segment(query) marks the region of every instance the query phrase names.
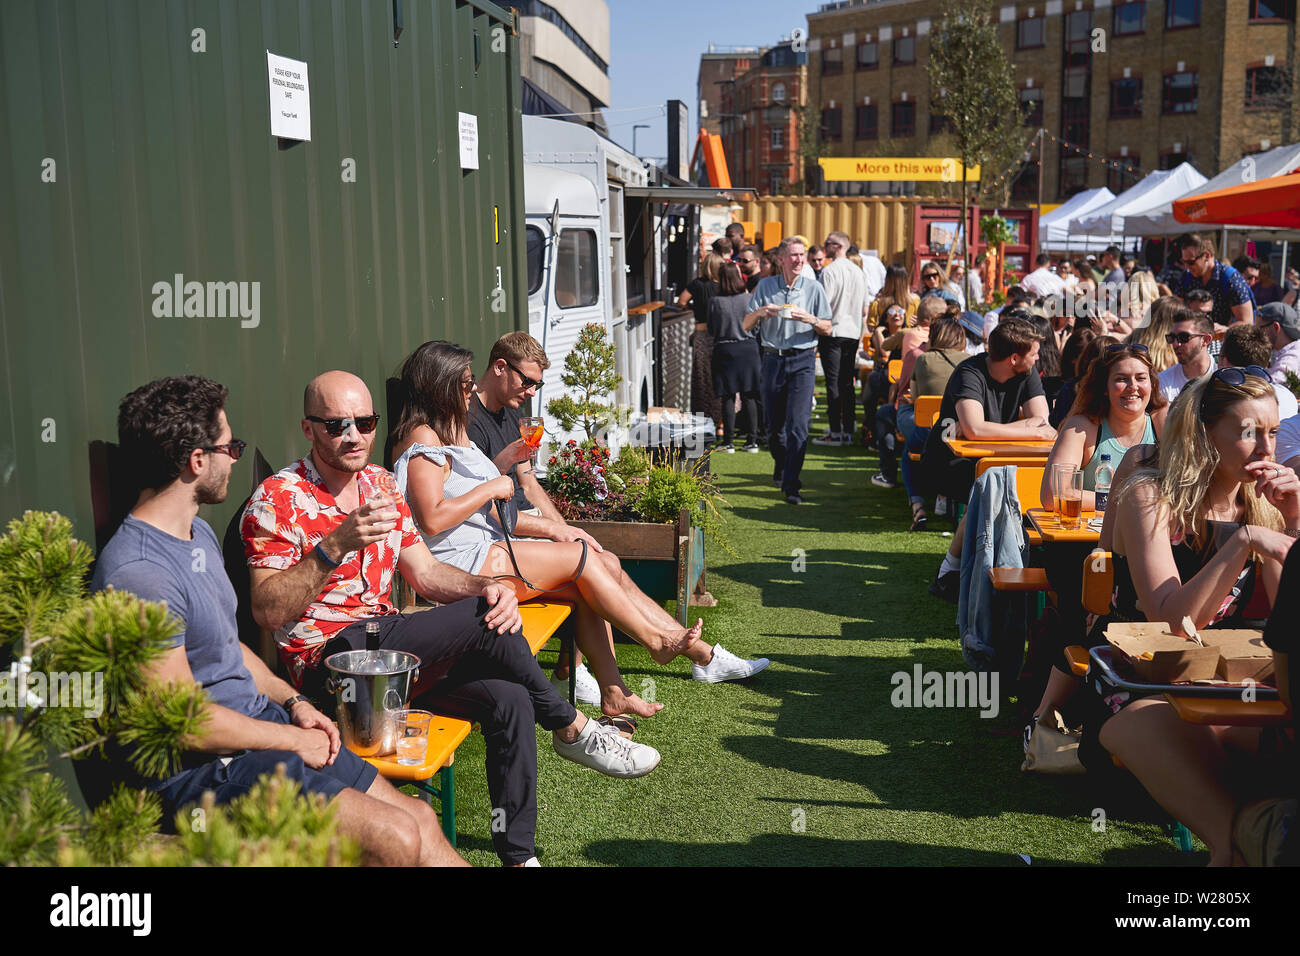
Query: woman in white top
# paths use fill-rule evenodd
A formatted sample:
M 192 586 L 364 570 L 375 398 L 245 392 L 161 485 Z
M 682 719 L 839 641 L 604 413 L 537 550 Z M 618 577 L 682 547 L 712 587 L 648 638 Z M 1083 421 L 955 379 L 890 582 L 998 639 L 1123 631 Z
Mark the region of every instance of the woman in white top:
M 575 603 L 577 641 L 600 685 L 602 711 L 611 716 L 627 712 L 649 717 L 663 707 L 629 692 L 620 675 L 614 658 L 611 622 L 644 646 L 656 662 L 664 665 L 682 653 L 693 662 L 693 679 L 714 682 L 751 676 L 767 666 L 768 660 L 744 661 L 701 640 L 702 618 L 687 630 L 629 579 L 616 556 L 580 540 L 554 540 L 562 525 L 530 515 L 519 515 L 514 534 L 547 540 L 512 540 L 516 570 L 492 504 L 495 500 L 510 501 L 514 495 L 514 480 L 500 474 L 494 463 L 469 440 L 466 431 L 468 410 L 476 388 L 470 351 L 446 342 L 428 342 L 407 359 L 402 372 L 403 411 L 393 431 L 394 474 L 433 556 L 473 573 L 509 580 L 522 602 L 544 594 Z

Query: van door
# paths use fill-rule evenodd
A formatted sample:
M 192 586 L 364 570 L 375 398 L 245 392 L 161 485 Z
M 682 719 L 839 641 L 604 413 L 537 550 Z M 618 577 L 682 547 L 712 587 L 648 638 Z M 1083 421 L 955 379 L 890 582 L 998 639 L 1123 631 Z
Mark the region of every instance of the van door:
M 547 436 L 562 441 L 572 437 L 581 440 L 586 436 L 579 426 L 573 433 L 559 434 L 558 425 L 547 416 L 546 402 L 567 392 L 561 381 L 565 360 L 585 324 L 596 323 L 608 333 L 601 287 L 601 267 L 603 259 L 599 251 L 597 224 L 594 220 L 560 218 L 559 237 L 552 254 L 552 266 L 549 284 L 549 308 L 537 319 L 541 334 L 533 334 L 541 343 L 551 364 L 544 377 L 545 383 L 534 398 L 534 413 L 548 417 Z M 570 392 L 576 400 L 582 398 L 577 392 Z M 530 313 L 534 310 L 530 296 Z M 612 403 L 613 395 L 605 400 Z

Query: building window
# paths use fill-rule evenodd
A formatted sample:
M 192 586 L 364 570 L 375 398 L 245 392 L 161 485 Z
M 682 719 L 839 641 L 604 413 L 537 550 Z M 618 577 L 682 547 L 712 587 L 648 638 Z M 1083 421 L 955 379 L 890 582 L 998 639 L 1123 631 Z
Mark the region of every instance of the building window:
M 1131 155 L 1126 157 L 1112 155 L 1109 160 L 1119 166 L 1108 166 L 1108 188 L 1117 195 L 1135 184 L 1141 177 L 1138 171 L 1140 164 L 1138 155 Z
M 1110 102 L 1110 118 L 1125 118 L 1140 117 L 1142 112 L 1142 89 L 1143 85 L 1141 77 L 1130 77 L 1111 81 Z
M 1017 20 L 1017 49 L 1024 49 L 1041 47 L 1045 46 L 1045 17 L 1040 16 L 1032 18 Z
M 952 123 L 948 117 L 939 113 L 931 112 L 929 122 L 929 132 L 932 136 L 952 131 Z
M 1086 188 L 1087 184 L 1088 166 L 1089 160 L 1083 156 L 1066 154 L 1062 156 L 1060 167 L 1060 181 L 1059 192 L 1061 198 L 1066 198 Z
M 841 48 L 835 48 L 822 50 L 822 75 L 828 75 L 838 74 L 842 72 L 842 66 L 843 52 Z
M 776 102 L 784 102 L 786 98 L 786 89 L 783 83 L 777 83 L 773 85 L 771 93 L 771 99 Z
M 891 128 L 891 136 L 896 138 L 911 137 L 915 135 L 915 120 L 916 104 L 912 101 L 907 102 L 897 102 L 893 104 Z
M 778 127 L 775 127 L 770 130 L 770 145 L 772 149 L 784 149 L 784 130 Z
M 878 107 L 874 105 L 858 105 L 855 110 L 855 140 L 874 140 L 878 138 Z
M 1038 196 L 1039 176 L 1039 166 L 1036 159 L 1022 166 L 1012 185 L 1011 194 L 1012 201 L 1023 202 L 1036 202 Z
M 1168 114 L 1193 113 L 1197 111 L 1198 86 L 1198 72 L 1185 72 L 1170 74 L 1164 77 L 1163 89 L 1162 112 Z
M 1019 96 L 1021 110 L 1024 117 L 1024 125 L 1036 127 L 1042 125 L 1043 120 L 1044 97 L 1042 88 L 1022 89 Z
M 869 70 L 876 69 L 879 64 L 879 51 L 877 42 L 862 42 L 857 45 L 856 66 L 858 70 Z
M 893 65 L 905 65 L 914 63 L 916 58 L 916 40 L 915 35 L 895 38 L 893 45 Z
M 1289 96 L 1289 84 L 1285 71 L 1278 67 L 1261 66 L 1248 68 L 1246 72 L 1245 105 L 1247 109 L 1277 108 L 1284 105 Z
M 785 176 L 778 170 L 771 170 L 769 173 L 769 195 L 779 195 L 785 182 Z
M 1181 152 L 1166 152 L 1161 154 L 1160 163 L 1160 170 L 1172 170 L 1184 163 L 1190 161 L 1188 154 Z
M 1131 35 L 1145 33 L 1145 2 L 1128 2 L 1116 6 L 1113 13 L 1113 33 L 1117 36 Z
M 1262 20 L 1272 20 L 1293 21 L 1295 17 L 1295 0 L 1250 0 L 1249 7 L 1249 13 L 1251 21 Z
M 1063 43 L 1065 56 L 1063 65 L 1065 69 L 1076 68 L 1087 69 L 1091 64 L 1093 55 L 1091 46 L 1092 42 L 1092 11 L 1081 10 L 1066 14 L 1064 22 L 1064 32 Z
M 822 134 L 828 140 L 839 141 L 842 137 L 842 111 L 839 107 L 831 109 L 823 109 L 821 122 Z
M 1166 29 L 1174 29 L 1199 26 L 1201 19 L 1201 0 L 1166 0 L 1166 12 L 1165 23 Z

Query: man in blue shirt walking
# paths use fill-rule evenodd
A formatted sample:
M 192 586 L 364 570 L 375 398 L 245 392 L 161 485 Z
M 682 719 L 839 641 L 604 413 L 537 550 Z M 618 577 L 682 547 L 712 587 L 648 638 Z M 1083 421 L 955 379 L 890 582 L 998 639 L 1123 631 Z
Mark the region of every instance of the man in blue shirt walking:
M 830 303 L 820 282 L 801 274 L 806 262 L 806 246 L 801 240 L 791 237 L 781 243 L 779 255 L 783 273 L 762 279 L 751 294 L 743 324 L 747 331 L 759 325 L 762 344 L 762 393 L 770 427 L 769 446 L 774 462 L 773 484 L 779 485 L 787 503 L 802 504 L 800 474 L 807 448 L 815 377 L 815 347 L 818 334 L 828 335 L 832 328 Z

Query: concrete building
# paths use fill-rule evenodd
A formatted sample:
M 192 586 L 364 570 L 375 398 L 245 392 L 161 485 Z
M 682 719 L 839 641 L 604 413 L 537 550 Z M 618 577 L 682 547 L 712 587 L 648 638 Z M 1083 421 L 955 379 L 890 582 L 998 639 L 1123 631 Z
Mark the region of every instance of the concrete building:
M 714 135 L 721 134 L 722 101 L 725 91 L 734 80 L 752 67 L 763 51 L 757 47 L 734 47 L 720 48 L 710 43 L 708 52 L 701 55 L 697 84 L 698 128 L 692 135 L 701 128 Z
M 605 0 L 509 0 L 508 5 L 518 10 L 525 114 L 534 115 L 565 113 L 584 114 L 567 118 L 606 132 L 605 122 L 599 111 L 610 104 L 610 82 L 608 68 L 611 53 L 609 8 Z
M 721 82 L 721 112 L 719 130 L 733 183 L 755 187 L 761 195 L 775 195 L 802 178 L 798 154 L 798 109 L 807 104 L 807 53 L 794 51 L 789 40 L 764 50 L 749 68 L 729 82 Z
M 1004 47 L 1015 66 L 1027 144 L 1038 126 L 1045 129 L 1043 199 L 1056 203 L 1083 189 L 1105 185 L 1118 192 L 1147 172 L 1188 161 L 1209 177 L 1246 155 L 1300 139 L 1300 105 L 1292 95 L 1291 77 L 1298 55 L 1294 0 L 1053 0 L 1013 3 L 989 2 Z M 935 109 L 926 68 L 930 38 L 941 18 L 940 0 L 849 0 L 825 4 L 808 16 L 810 101 L 821 114 L 827 155 L 928 155 L 945 122 Z M 1013 198 L 1032 201 L 1038 195 L 1037 166 L 1031 163 L 1015 183 Z

